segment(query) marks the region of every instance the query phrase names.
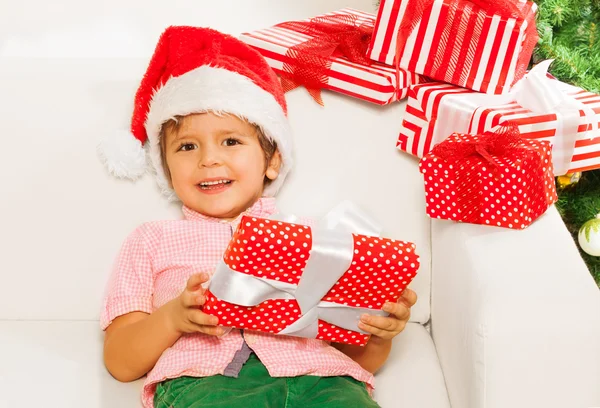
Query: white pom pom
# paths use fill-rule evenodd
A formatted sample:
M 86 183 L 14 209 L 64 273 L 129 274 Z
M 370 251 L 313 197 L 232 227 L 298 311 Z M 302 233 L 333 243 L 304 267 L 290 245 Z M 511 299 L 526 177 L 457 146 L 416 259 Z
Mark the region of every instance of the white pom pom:
M 137 139 L 129 132 L 121 130 L 109 136 L 103 138 L 98 146 L 98 153 L 102 161 L 112 175 L 119 178 L 127 178 L 132 180 L 136 180 L 146 172 L 147 168 L 146 154 L 141 142 Z

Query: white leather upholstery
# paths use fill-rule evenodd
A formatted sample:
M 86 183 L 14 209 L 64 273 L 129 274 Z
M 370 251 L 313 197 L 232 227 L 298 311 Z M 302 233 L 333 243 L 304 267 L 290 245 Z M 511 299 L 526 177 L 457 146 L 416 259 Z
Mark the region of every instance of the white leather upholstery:
M 140 406 L 139 396 L 143 380 L 130 383 L 121 383 L 113 379 L 104 367 L 102 360 L 102 338 L 96 321 L 1 321 L 0 326 L 0 360 L 2 364 L 0 371 L 0 407 L 22 408 L 43 407 L 130 408 Z M 378 385 L 375 396 L 383 407 L 428 407 L 445 408 L 449 407 L 444 381 L 431 338 L 423 326 L 412 322 L 403 333 L 396 339 L 390 362 L 377 377 Z
M 135 184 L 110 178 L 96 157 L 95 147 L 101 135 L 128 127 L 134 93 L 160 32 L 169 24 L 207 25 L 235 34 L 292 19 L 301 19 L 348 6 L 374 12 L 373 0 L 234 1 L 172 1 L 159 6 L 139 0 L 110 0 L 91 4 L 74 0 L 34 1 L 3 5 L 0 15 L 0 116 L 2 125 L 0 219 L 1 275 L 0 304 L 0 407 L 138 407 L 141 381 L 121 385 L 108 374 L 102 364 L 102 336 L 98 322 L 100 303 L 112 262 L 125 236 L 143 221 L 180 217 L 179 207 L 160 198 L 154 181 L 149 176 Z M 394 149 L 403 114 L 403 103 L 380 107 L 325 91 L 325 109 L 317 105 L 302 88 L 288 94 L 290 118 L 295 133 L 297 164 L 278 200 L 283 210 L 309 216 L 320 216 L 342 199 L 351 199 L 383 223 L 386 236 L 415 242 L 422 261 L 421 271 L 411 286 L 420 295 L 407 330 L 396 339 L 391 357 L 377 376 L 376 398 L 383 408 L 485 408 L 507 407 L 586 408 L 600 405 L 599 294 L 557 215 L 552 212 L 524 232 L 428 220 L 424 211 L 423 184 L 415 159 Z M 433 336 L 422 326 L 431 320 Z
M 527 229 L 522 231 L 434 220 L 432 231 L 433 240 L 432 334 L 444 373 L 453 406 L 469 408 L 540 407 L 600 407 L 600 293 L 582 260 L 556 209 L 552 208 Z

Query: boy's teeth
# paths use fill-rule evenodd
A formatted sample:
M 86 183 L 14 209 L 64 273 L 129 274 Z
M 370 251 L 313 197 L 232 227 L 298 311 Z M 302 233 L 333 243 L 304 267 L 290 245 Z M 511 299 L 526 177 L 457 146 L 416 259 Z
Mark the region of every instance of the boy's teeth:
M 202 182 L 201 185 L 203 186 L 214 185 L 226 183 L 230 182 L 230 180 L 216 180 L 218 181 Z

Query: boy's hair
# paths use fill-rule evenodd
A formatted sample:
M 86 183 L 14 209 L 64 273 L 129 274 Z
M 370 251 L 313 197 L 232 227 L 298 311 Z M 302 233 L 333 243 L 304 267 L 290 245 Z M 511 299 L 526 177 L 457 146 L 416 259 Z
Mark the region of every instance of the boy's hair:
M 166 136 L 167 132 L 178 132 L 185 116 L 179 115 L 166 122 L 162 125 L 159 138 L 160 138 L 161 157 L 163 168 L 169 184 L 171 184 L 171 177 L 170 170 L 167 164 L 166 157 Z M 258 140 L 265 157 L 265 171 L 277 149 L 277 144 L 266 137 L 259 126 L 253 125 L 254 128 L 257 134 Z M 265 176 L 263 186 L 265 187 L 273 181 Z

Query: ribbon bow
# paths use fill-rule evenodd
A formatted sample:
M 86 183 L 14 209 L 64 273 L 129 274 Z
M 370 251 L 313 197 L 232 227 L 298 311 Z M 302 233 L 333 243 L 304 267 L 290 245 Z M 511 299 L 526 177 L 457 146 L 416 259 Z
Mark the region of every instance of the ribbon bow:
M 276 26 L 313 37 L 313 38 L 294 46 L 290 47 L 286 53 L 286 61 L 283 66 L 283 71 L 281 75 L 284 93 L 303 85 L 316 102 L 324 106 L 321 96 L 321 90 L 327 83 L 327 72 L 331 66 L 331 56 L 337 57 L 342 56 L 352 62 L 367 65 L 369 61 L 366 56 L 373 32 L 373 27 L 367 24 L 357 25 L 357 16 L 346 14 L 316 17 L 306 22 L 297 21 L 281 23 Z
M 529 150 L 522 147 L 520 143 L 521 141 L 519 130 L 515 125 L 510 124 L 491 132 L 486 132 L 476 141 L 452 143 L 452 142 L 441 143 L 435 146 L 432 150 L 433 154 L 450 162 L 456 162 L 464 159 L 470 156 L 479 155 L 492 165 L 497 168 L 497 161 L 494 157 L 503 157 L 517 153 L 524 153 Z
M 342 328 L 365 334 L 369 334 L 357 327 L 362 313 L 384 316 L 388 315 L 385 311 L 368 308 L 358 308 L 321 300 L 351 265 L 353 254 L 353 241 L 351 232 L 378 236 L 381 228 L 362 211 L 346 200 L 340 204 L 321 220 L 320 225 L 313 229 L 312 238 L 313 242 L 311 252 L 298 285 L 275 280 L 264 279 L 232 270 L 222 259 L 211 279 L 209 290 L 219 299 L 242 306 L 255 306 L 269 299 L 288 299 L 298 301 L 302 317 L 277 334 L 316 338 L 318 334 L 318 319 L 326 321 Z M 277 214 L 270 219 L 294 223 L 296 216 Z
M 456 13 L 460 10 L 465 10 L 464 15 L 475 16 L 480 13 L 485 13 L 489 16 L 496 15 L 506 19 L 514 18 L 521 23 L 527 18 L 529 19 L 522 50 L 516 64 L 515 80 L 521 78 L 524 74 L 529 63 L 528 58 L 539 39 L 537 32 L 533 15 L 525 16 L 515 0 L 452 0 L 448 7 L 448 13 L 441 36 L 449 41 L 453 40 L 462 36 L 468 36 L 470 43 L 477 44 L 483 34 L 481 24 L 478 23 L 476 18 L 468 18 L 466 22 L 460 21 L 460 25 L 456 20 L 462 17 Z M 433 51 L 436 55 L 429 55 L 434 61 L 431 76 L 449 83 L 458 83 L 466 80 L 463 67 L 468 64 L 473 50 L 468 46 L 464 44 L 457 50 L 452 46 L 444 45 Z M 432 8 L 435 0 L 409 0 L 398 31 L 396 46 L 395 64 L 397 76 L 399 76 L 400 61 L 409 37 L 422 18 L 425 11 Z

